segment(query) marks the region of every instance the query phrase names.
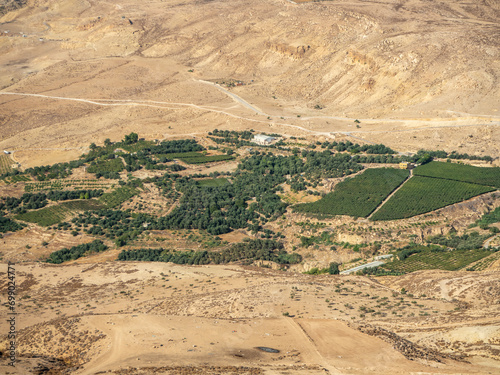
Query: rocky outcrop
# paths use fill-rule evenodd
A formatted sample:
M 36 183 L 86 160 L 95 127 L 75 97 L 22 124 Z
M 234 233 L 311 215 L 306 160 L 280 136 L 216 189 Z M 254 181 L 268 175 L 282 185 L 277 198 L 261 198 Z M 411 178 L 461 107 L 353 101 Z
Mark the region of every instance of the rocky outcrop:
M 266 48 L 272 51 L 293 59 L 300 59 L 304 57 L 307 52 L 311 49 L 309 45 L 305 45 L 293 46 L 287 44 L 281 43 L 276 43 L 266 42 Z

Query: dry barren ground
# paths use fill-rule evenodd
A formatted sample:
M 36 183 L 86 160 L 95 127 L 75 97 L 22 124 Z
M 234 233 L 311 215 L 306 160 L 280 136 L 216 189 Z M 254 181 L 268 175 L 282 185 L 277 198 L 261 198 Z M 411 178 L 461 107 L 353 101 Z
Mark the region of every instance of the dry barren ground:
M 444 374 L 485 374 L 498 372 L 499 308 L 493 301 L 499 301 L 498 272 L 483 273 L 479 279 L 473 274 L 424 272 L 400 278 L 387 278 L 383 284 L 365 277 L 337 276 L 312 276 L 253 268 L 206 266 L 183 266 L 161 263 L 112 263 L 57 266 L 30 264 L 16 266 L 18 293 L 17 319 L 19 364 L 15 373 L 27 373 L 34 361 L 57 368 L 71 368 L 70 373 L 91 374 L 109 371 L 122 374 L 185 373 L 211 373 L 203 367 L 218 368 L 221 373 L 303 374 L 331 373 L 346 374 L 421 373 Z M 3 310 L 0 330 L 5 333 L 7 315 Z M 262 352 L 258 347 L 278 349 L 278 353 Z M 399 294 L 402 285 L 412 294 Z M 2 280 L 2 294 L 7 286 Z M 0 371 L 8 371 L 8 367 L 2 366 Z

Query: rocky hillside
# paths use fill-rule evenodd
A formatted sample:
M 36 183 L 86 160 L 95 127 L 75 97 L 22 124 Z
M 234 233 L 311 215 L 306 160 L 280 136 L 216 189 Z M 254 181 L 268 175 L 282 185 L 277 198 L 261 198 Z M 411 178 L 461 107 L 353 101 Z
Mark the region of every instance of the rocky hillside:
M 3 15 L 10 11 L 15 10 L 21 8 L 25 6 L 27 2 L 27 0 L 1 0 L 0 3 L 0 15 Z

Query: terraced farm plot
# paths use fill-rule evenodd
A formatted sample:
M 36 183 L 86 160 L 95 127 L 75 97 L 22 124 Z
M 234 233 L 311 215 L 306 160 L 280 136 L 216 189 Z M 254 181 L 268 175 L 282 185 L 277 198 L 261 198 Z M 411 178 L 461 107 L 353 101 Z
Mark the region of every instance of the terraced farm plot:
M 105 190 L 111 188 L 116 182 L 112 182 L 107 180 L 89 179 L 84 179 L 82 180 L 57 180 L 37 182 L 32 182 L 26 183 L 25 188 L 25 192 L 34 192 L 46 190 L 58 190 L 70 188 L 74 188 L 75 190 L 90 189 L 101 189 Z
M 486 257 L 485 257 L 478 261 L 468 267 L 467 268 L 468 271 L 482 271 L 487 269 L 488 267 L 499 259 L 500 259 L 500 251 L 498 251 L 494 253 Z
M 422 165 L 414 169 L 414 174 L 420 176 L 430 177 L 453 180 L 466 182 L 490 186 L 500 187 L 500 167 L 477 167 L 455 163 L 431 162 L 430 163 Z
M 191 164 L 201 164 L 214 162 L 232 160 L 234 159 L 234 157 L 229 155 L 210 155 L 212 156 L 207 156 L 191 157 L 187 158 L 183 157 L 179 159 L 186 163 Z
M 386 263 L 383 268 L 396 272 L 408 273 L 420 270 L 437 269 L 453 271 L 462 269 L 470 264 L 488 256 L 492 256 L 492 251 L 487 250 L 480 248 L 482 249 L 470 250 L 455 250 L 434 252 L 430 251 L 424 251 L 410 256 L 403 260 L 396 260 Z
M 196 152 L 192 151 L 194 152 L 162 154 L 155 155 L 159 157 L 163 156 L 170 160 L 174 159 L 178 159 L 188 164 L 200 164 L 220 161 L 233 160 L 235 157 L 228 155 L 206 155 L 201 152 Z
M 161 154 L 155 155 L 159 157 L 163 156 L 170 160 L 173 159 L 184 159 L 198 157 L 202 157 L 206 155 L 204 153 L 198 152 L 192 151 L 194 152 L 174 153 L 165 154 Z
M 129 186 L 124 186 L 119 188 L 112 192 L 103 194 L 98 200 L 109 208 L 113 208 L 119 206 L 124 202 L 131 198 L 138 193 L 138 190 L 133 188 Z
M 79 200 L 63 202 L 56 205 L 16 215 L 15 219 L 27 222 L 35 223 L 42 226 L 50 226 L 63 221 L 73 212 L 92 210 L 103 208 L 103 205 L 96 200 Z
M 216 178 L 214 179 L 209 179 L 199 180 L 198 179 L 197 184 L 204 187 L 216 187 L 223 186 L 229 184 L 229 181 L 225 178 Z
M 352 216 L 365 217 L 369 216 L 384 199 L 400 185 L 409 175 L 409 171 L 391 168 L 378 168 L 376 169 L 369 169 L 354 178 L 347 179 L 336 186 L 334 191 L 326 195 L 318 201 L 294 206 L 294 211 L 318 214 L 339 215 L 348 215 Z
M 475 196 L 495 190 L 496 189 L 486 186 L 457 181 L 426 177 L 415 176 L 406 182 L 372 217 L 372 220 L 393 220 L 407 218 L 436 210 L 443 207 L 469 199 Z
M 12 165 L 15 164 L 13 160 L 7 155 L 2 152 L 2 154 L 0 154 L 0 174 L 3 174 L 12 171 Z
M 13 184 L 13 183 L 30 181 L 31 179 L 28 175 L 18 174 L 20 175 L 16 175 L 4 178 L 4 181 L 9 184 Z

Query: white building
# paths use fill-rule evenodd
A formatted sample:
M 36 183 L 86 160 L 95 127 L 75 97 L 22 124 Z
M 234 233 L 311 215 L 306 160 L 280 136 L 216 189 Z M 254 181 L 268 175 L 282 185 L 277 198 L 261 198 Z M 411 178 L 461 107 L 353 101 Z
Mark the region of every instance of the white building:
M 275 138 L 262 134 L 257 134 L 259 135 L 255 135 L 252 141 L 257 144 L 262 145 L 268 145 L 272 143 Z

